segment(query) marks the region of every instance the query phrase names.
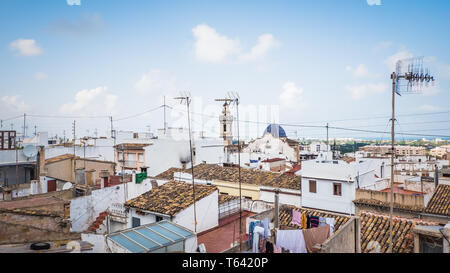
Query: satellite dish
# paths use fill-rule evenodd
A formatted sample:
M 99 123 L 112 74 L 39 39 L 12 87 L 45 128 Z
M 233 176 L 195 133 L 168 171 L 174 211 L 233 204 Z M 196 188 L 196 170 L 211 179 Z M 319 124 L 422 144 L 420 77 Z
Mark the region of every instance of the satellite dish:
M 34 145 L 28 145 L 24 147 L 23 151 L 24 155 L 28 158 L 34 157 L 36 156 L 38 152 L 36 146 Z
M 70 182 L 67 182 L 63 185 L 62 190 L 67 190 L 72 188 L 73 186 L 74 185 Z

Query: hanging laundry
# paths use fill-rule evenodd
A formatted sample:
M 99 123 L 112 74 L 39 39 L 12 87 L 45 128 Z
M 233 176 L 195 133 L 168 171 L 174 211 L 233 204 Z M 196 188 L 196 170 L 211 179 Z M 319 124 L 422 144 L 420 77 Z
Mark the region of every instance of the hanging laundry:
M 307 217 L 306 212 L 302 212 L 301 217 L 301 227 L 302 229 L 306 229 L 307 227 Z
M 295 210 L 292 210 L 292 224 L 296 224 L 295 225 L 301 226 L 301 213 Z
M 259 253 L 259 238 L 263 236 L 264 236 L 264 228 L 259 226 L 255 226 L 254 230 L 253 231 L 253 237 L 252 252 L 255 253 Z
M 278 230 L 277 233 L 276 242 L 276 246 L 279 247 L 283 247 L 281 248 L 287 249 L 292 253 L 307 253 L 305 242 L 303 235 L 302 230 Z
M 266 241 L 266 249 L 265 253 L 274 253 L 274 248 L 272 242 L 268 241 Z
M 248 246 L 252 246 L 253 235 L 253 231 L 255 226 L 255 223 L 254 222 L 250 222 L 249 225 L 249 231 L 248 242 Z
M 306 246 L 307 252 L 309 253 L 313 253 L 319 251 L 315 247 L 316 244 L 321 244 L 327 240 L 329 238 L 330 234 L 330 228 L 329 224 L 324 226 L 301 230 L 303 231 L 304 239 Z
M 325 219 L 327 224 L 330 225 L 330 237 L 333 233 L 334 235 L 334 228 L 335 218 L 327 218 Z
M 266 245 L 266 240 L 262 238 L 264 237 L 260 236 L 259 241 L 258 250 L 259 248 L 259 253 L 265 253 L 266 249 L 265 247 Z
M 274 247 L 273 251 L 274 249 L 274 253 L 282 253 L 282 248 L 280 247 L 276 247 L 276 245 L 273 245 Z
M 308 221 L 307 228 L 312 228 L 319 227 L 319 217 L 317 216 L 308 216 Z
M 264 233 L 264 238 L 269 238 L 271 236 L 270 227 L 270 223 L 269 218 L 265 218 L 263 221 Z
M 326 218 L 324 217 L 319 217 L 319 226 L 323 226 L 327 224 L 326 222 Z

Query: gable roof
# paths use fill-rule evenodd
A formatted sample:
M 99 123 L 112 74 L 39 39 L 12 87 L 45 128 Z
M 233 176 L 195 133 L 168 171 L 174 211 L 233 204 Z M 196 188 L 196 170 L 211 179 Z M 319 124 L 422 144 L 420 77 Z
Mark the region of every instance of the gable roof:
M 192 184 L 183 182 L 169 181 L 162 185 L 126 202 L 125 206 L 164 214 L 173 216 L 182 210 L 185 209 L 194 203 Z M 197 201 L 211 194 L 218 189 L 216 188 L 218 187 L 195 184 L 195 197 Z
M 264 186 L 278 187 L 282 188 L 300 190 L 301 186 L 301 178 L 298 176 L 294 176 L 266 171 L 241 168 L 241 182 L 243 183 Z M 194 167 L 194 175 L 196 179 L 209 180 L 219 180 L 237 183 L 239 182 L 238 177 L 238 167 L 225 167 L 214 164 L 200 164 L 195 166 Z M 190 173 L 190 169 L 182 169 L 172 168 L 156 176 L 156 178 L 164 179 L 173 179 L 173 174 L 176 172 L 181 172 Z
M 432 197 L 428 203 L 426 208 L 425 211 L 426 213 L 437 214 L 441 215 L 450 216 L 450 185 L 440 184 L 435 188 L 435 190 Z
M 381 214 L 365 211 L 361 211 L 360 217 L 361 223 L 361 252 L 368 252 L 371 250 L 367 249 L 368 242 L 375 241 L 379 243 L 381 248 L 379 252 L 383 253 L 387 252 L 389 248 L 389 215 Z M 437 226 L 440 223 L 418 219 L 393 216 L 393 253 L 412 253 L 414 248 L 413 230 L 415 225 Z
M 280 205 L 280 226 L 284 226 L 290 228 L 296 229 L 300 229 L 299 226 L 291 223 L 292 219 L 292 212 L 293 210 L 297 211 L 301 213 L 305 212 L 307 216 L 316 216 L 328 218 L 334 218 L 335 222 L 334 227 L 336 231 L 350 219 L 350 217 L 342 214 L 328 212 L 319 210 L 300 207 L 296 207 L 291 205 Z

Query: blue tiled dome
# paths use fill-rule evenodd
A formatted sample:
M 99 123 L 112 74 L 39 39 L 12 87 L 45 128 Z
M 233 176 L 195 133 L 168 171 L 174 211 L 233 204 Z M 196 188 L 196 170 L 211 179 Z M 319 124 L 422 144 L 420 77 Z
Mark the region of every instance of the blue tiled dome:
M 274 124 L 270 124 L 265 130 L 263 135 L 267 133 L 269 133 L 273 135 L 275 137 L 287 137 L 284 129 L 279 125 Z

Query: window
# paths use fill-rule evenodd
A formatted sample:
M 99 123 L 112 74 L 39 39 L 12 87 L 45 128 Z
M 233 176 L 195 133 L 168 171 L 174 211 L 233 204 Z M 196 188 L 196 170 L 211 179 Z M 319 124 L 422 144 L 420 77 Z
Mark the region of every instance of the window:
M 342 196 L 341 185 L 341 183 L 333 183 L 333 194 L 338 196 Z
M 316 181 L 314 180 L 309 180 L 309 192 L 314 193 L 318 192 L 316 190 Z
M 144 162 L 144 155 L 141 153 L 139 153 L 138 156 L 139 160 L 138 158 L 139 162 Z
M 123 157 L 123 153 L 122 152 L 118 152 L 118 159 L 119 161 L 124 160 Z
M 156 222 L 162 221 L 163 219 L 164 218 L 160 216 L 156 216 Z
M 141 225 L 140 222 L 140 218 L 134 217 L 132 217 L 132 228 L 133 228 L 137 227 Z
M 316 145 L 316 152 L 320 152 L 320 145 Z
M 226 124 L 224 124 L 223 127 L 223 131 L 226 132 L 227 131 L 226 128 Z
M 128 153 L 127 155 L 127 159 L 130 161 L 134 161 L 135 159 L 135 154 L 133 153 Z
M 247 196 L 243 196 L 243 198 L 248 200 L 252 200 L 252 197 Z

